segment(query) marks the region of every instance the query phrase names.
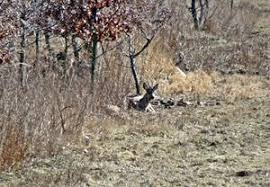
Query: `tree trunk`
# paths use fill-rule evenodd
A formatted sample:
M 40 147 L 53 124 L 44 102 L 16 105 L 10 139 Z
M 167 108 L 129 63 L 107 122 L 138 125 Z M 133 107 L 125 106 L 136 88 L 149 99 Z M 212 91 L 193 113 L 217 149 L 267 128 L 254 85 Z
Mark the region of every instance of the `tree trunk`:
M 135 61 L 137 56 L 146 48 L 144 46 L 140 51 L 136 53 L 136 51 L 132 45 L 132 43 L 131 39 L 129 35 L 127 35 L 128 48 L 129 54 L 129 59 L 131 71 L 135 84 L 136 90 L 136 94 L 140 95 L 140 88 L 138 76 L 136 69 L 136 65 Z
M 22 87 L 26 86 L 25 85 L 25 54 L 26 40 L 25 36 L 26 32 L 25 23 L 24 25 L 25 16 L 25 12 L 23 12 L 22 14 L 21 12 L 20 20 L 21 28 L 22 30 L 20 38 L 21 38 L 20 44 L 19 61 L 20 62 L 19 67 L 19 79 Z
M 50 33 L 46 32 L 45 33 L 45 39 L 46 49 L 48 53 L 48 55 L 49 67 L 54 70 L 55 68 L 54 60 L 53 57 L 53 53 L 50 42 Z
M 207 0 L 192 0 L 191 3 L 191 7 L 189 8 L 191 12 L 193 19 L 194 26 L 196 30 L 199 30 L 203 28 L 205 24 L 208 15 L 209 5 L 209 1 Z
M 34 66 L 35 68 L 38 63 L 39 61 L 39 52 L 40 52 L 39 48 L 40 50 L 39 45 L 39 39 L 40 33 L 41 32 L 37 31 L 35 33 L 35 44 L 36 54 L 36 58 L 34 64 Z
M 91 81 L 92 91 L 94 91 L 94 87 L 95 73 L 96 65 L 97 49 L 98 41 L 98 37 L 96 33 L 96 31 L 97 30 L 93 29 L 93 37 L 91 43 L 91 55 L 92 53 L 91 58 Z M 91 19 L 93 23 L 96 23 L 97 8 L 93 8 L 92 10 L 92 14 Z M 94 1 L 97 3 L 97 0 Z
M 40 47 L 39 49 L 39 42 L 40 32 L 37 28 L 35 31 L 35 48 L 36 52 L 35 50 L 36 54 L 35 59 L 33 66 L 36 67 L 36 66 L 39 62 L 39 55 L 40 49 L 39 51 Z M 37 0 L 34 0 L 34 10 L 36 13 L 37 9 L 36 11 L 37 4 Z
M 231 0 L 230 3 L 230 8 L 233 9 L 234 4 L 234 0 Z
M 134 54 L 133 54 L 129 56 L 130 61 L 130 65 L 132 73 L 136 88 L 136 92 L 139 96 L 140 94 L 140 89 L 138 77 L 137 70 L 136 72 L 135 59 Z
M 98 46 L 97 36 L 95 33 L 93 36 L 91 48 L 91 54 L 92 52 L 91 59 L 91 83 L 94 89 L 94 84 L 95 76 L 96 64 L 97 58 L 96 60 L 97 54 L 97 44 Z
M 208 15 L 208 13 L 209 5 L 208 0 L 204 0 L 203 2 L 203 0 L 199 0 L 200 11 L 199 24 L 199 29 L 203 28 Z
M 80 58 L 79 57 L 79 53 L 78 44 L 77 44 L 75 35 L 72 35 L 72 37 L 71 41 L 72 39 L 71 43 L 72 41 L 73 53 L 74 57 L 76 61 L 76 63 L 79 63 Z
M 192 0 L 191 5 L 191 11 L 193 19 L 195 29 L 198 30 L 199 26 L 197 16 L 196 4 L 196 0 Z
M 67 67 L 68 59 L 67 61 L 68 49 L 68 43 L 69 39 L 68 36 L 65 36 L 64 40 L 65 39 L 64 55 L 64 59 L 62 61 L 63 74 L 66 78 L 67 69 Z

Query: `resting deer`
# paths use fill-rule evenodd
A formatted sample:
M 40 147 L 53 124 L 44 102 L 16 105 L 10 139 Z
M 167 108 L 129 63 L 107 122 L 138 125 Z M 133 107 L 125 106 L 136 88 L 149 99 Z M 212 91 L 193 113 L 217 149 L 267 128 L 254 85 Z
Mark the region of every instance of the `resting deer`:
M 154 93 L 157 89 L 158 88 L 158 84 L 152 87 L 149 86 L 145 83 L 143 83 L 143 87 L 146 92 L 144 95 L 128 96 L 127 97 L 127 105 L 128 109 L 133 108 L 140 111 L 146 111 L 155 112 L 155 111 L 152 106 L 151 107 L 150 101 L 155 98 Z

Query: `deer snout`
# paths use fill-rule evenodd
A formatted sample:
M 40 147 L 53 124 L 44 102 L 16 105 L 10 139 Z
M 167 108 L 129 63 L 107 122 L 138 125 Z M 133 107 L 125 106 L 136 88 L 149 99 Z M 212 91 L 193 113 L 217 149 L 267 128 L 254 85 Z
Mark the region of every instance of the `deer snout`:
M 153 99 L 158 99 L 156 100 L 163 99 L 161 97 L 154 93 L 153 95 Z

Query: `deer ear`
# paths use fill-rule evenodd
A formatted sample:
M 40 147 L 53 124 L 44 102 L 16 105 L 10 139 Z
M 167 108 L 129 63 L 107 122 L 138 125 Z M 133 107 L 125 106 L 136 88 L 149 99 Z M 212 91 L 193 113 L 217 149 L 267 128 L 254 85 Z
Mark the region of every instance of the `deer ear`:
M 153 90 L 157 90 L 158 88 L 158 84 L 156 84 L 153 88 Z
M 144 81 L 143 86 L 143 87 L 145 90 L 148 89 L 148 86 Z

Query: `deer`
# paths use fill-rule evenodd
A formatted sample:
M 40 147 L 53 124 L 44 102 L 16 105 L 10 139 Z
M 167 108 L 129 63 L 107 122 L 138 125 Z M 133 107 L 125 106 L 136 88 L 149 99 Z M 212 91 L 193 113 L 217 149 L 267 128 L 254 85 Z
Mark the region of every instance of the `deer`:
M 131 109 L 131 108 L 135 109 L 139 111 L 147 111 L 152 112 L 154 113 L 155 111 L 151 104 L 150 105 L 150 101 L 154 99 L 155 98 L 155 94 L 154 93 L 158 88 L 158 84 L 152 87 L 147 85 L 146 83 L 143 83 L 143 87 L 146 92 L 144 95 L 127 96 L 126 99 L 127 109 Z

